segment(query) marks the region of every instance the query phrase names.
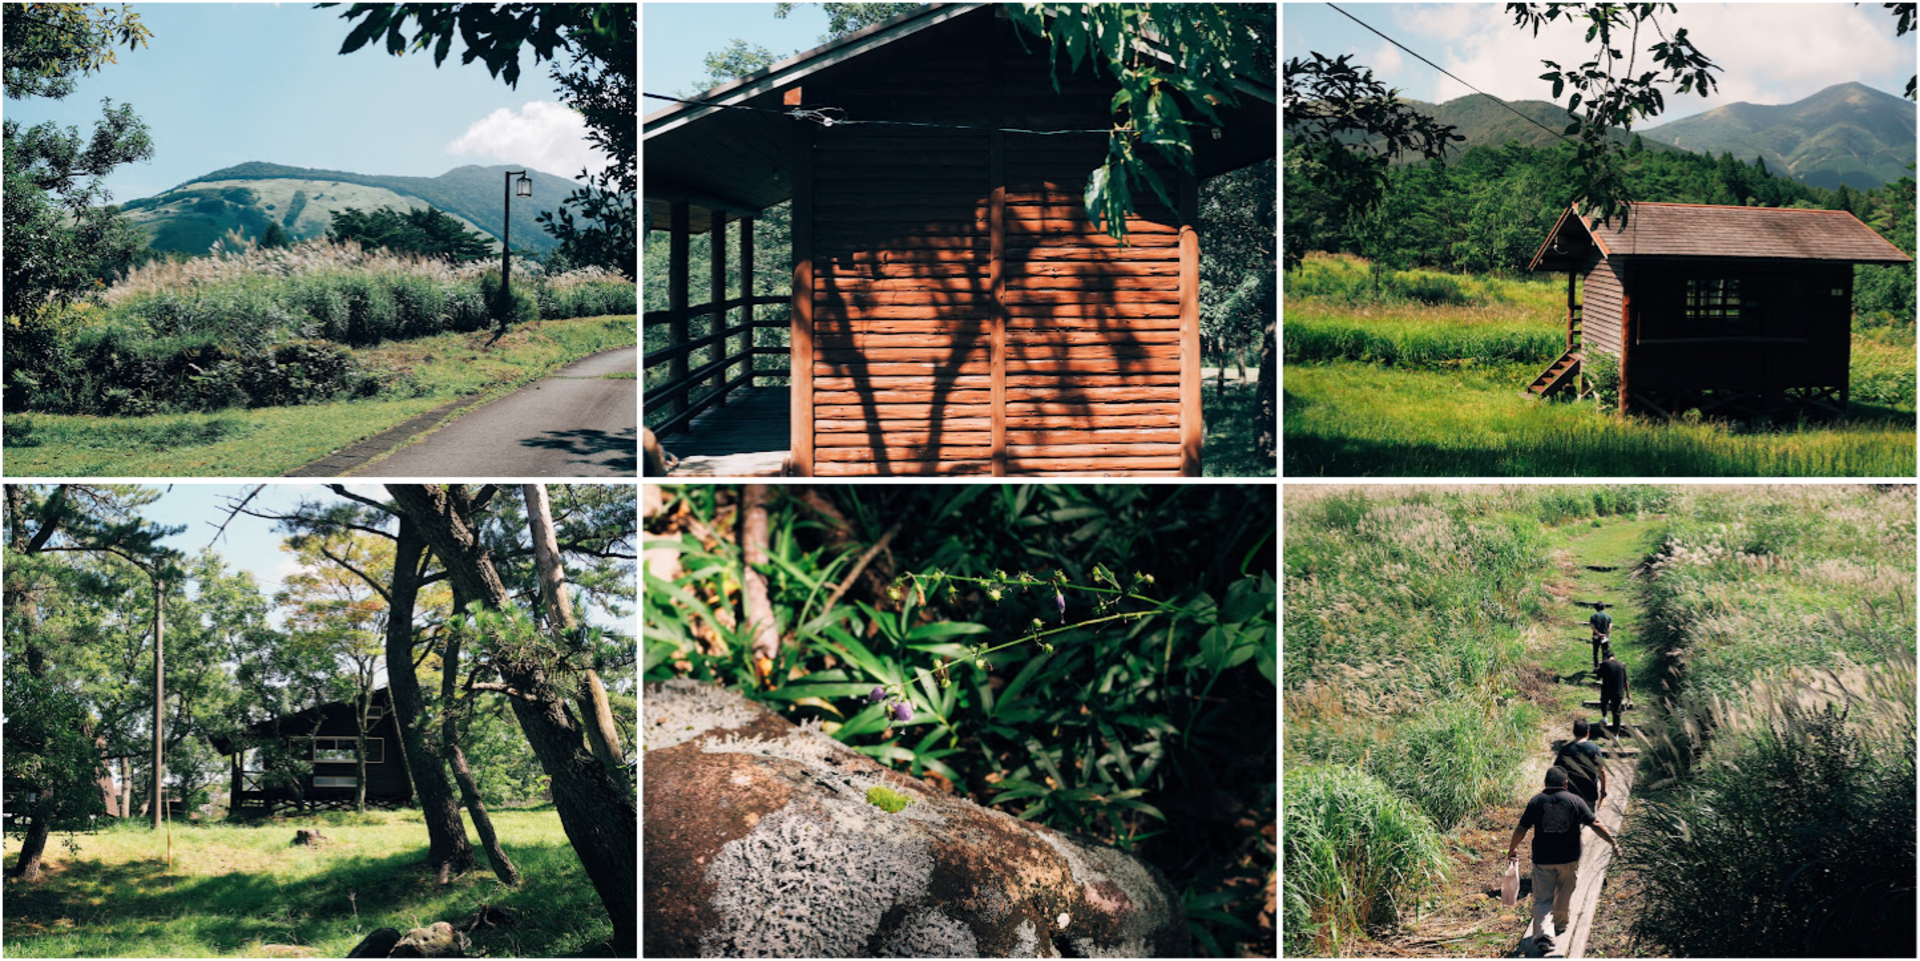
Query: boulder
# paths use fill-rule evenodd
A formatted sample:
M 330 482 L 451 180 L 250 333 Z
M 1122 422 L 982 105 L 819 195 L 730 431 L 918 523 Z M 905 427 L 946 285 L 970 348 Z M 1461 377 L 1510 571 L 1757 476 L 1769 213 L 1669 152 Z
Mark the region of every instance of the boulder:
M 347 954 L 347 958 L 383 958 L 388 957 L 393 948 L 401 939 L 401 934 L 396 928 L 384 927 L 374 931 Z
M 851 750 L 810 724 L 797 726 L 729 691 L 685 680 L 647 686 L 643 698 L 643 956 L 937 957 L 1186 956 L 1191 952 L 1179 896 L 1157 870 L 1126 853 L 943 794 Z
M 409 958 L 465 957 L 464 953 L 469 944 L 464 935 L 455 931 L 449 922 L 439 921 L 427 927 L 411 929 L 399 940 L 390 953 L 388 957 Z
M 328 839 L 317 829 L 298 829 L 294 838 L 289 842 L 289 846 L 317 846 Z

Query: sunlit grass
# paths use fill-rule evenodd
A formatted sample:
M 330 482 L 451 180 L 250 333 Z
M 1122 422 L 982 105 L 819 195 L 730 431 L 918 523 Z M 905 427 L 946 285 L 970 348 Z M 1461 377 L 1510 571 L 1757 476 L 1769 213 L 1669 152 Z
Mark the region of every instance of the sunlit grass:
M 7 881 L 5 925 L 6 953 L 12 957 L 205 957 L 262 956 L 262 945 L 293 945 L 319 957 L 341 957 L 379 926 L 407 929 L 442 920 L 457 921 L 483 903 L 506 907 L 521 915 L 518 924 L 482 934 L 476 947 L 493 956 L 559 957 L 595 948 L 612 935 L 610 924 L 551 808 L 492 812 L 503 846 L 525 880 L 512 890 L 499 884 L 476 848 L 479 869 L 442 888 L 424 868 L 427 839 L 418 812 L 335 815 L 249 826 L 174 824 L 169 864 L 166 837 L 137 822 L 121 822 L 96 834 L 56 835 L 47 850 L 47 876 L 35 885 Z M 296 827 L 318 827 L 329 840 L 316 848 L 288 846 Z M 10 834 L 4 843 L 7 861 L 15 861 L 20 841 Z

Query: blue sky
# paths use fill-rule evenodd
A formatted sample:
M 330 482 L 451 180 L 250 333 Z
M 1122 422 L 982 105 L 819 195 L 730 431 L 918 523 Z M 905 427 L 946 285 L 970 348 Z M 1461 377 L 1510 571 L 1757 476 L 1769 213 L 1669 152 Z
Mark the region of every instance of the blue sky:
M 1718 91 L 1713 97 L 1670 94 L 1665 113 L 1643 124 L 1651 126 L 1733 102 L 1783 104 L 1800 100 L 1834 84 L 1855 80 L 1898 97 L 1915 71 L 1915 37 L 1894 37 L 1895 19 L 1878 4 L 1682 4 L 1677 14 L 1661 14 L 1660 23 L 1668 32 L 1683 26 L 1696 46 L 1723 69 L 1715 74 Z M 1501 4 L 1402 4 L 1340 3 L 1344 10 L 1490 94 L 1509 100 L 1551 98 L 1551 84 L 1538 79 L 1544 58 L 1574 67 L 1591 57 L 1582 29 L 1562 21 L 1541 31 L 1538 38 L 1514 25 Z M 1287 3 L 1282 12 L 1282 58 L 1353 53 L 1355 63 L 1373 68 L 1377 78 L 1413 99 L 1440 103 L 1472 92 L 1352 22 L 1326 4 Z M 1651 37 L 1643 35 L 1638 45 L 1643 66 Z
M 80 80 L 74 93 L 58 103 L 39 98 L 0 101 L 0 113 L 27 126 L 51 120 L 89 132 L 100 115 L 102 97 L 133 104 L 155 142 L 153 161 L 120 166 L 105 181 L 118 201 L 151 195 L 213 170 L 252 160 L 372 174 L 436 176 L 462 164 L 523 163 L 567 179 L 602 162 L 586 142 L 578 115 L 564 108 L 545 62 L 535 67 L 531 51 L 524 51 L 517 90 L 490 76 L 483 63 L 459 64 L 463 44 L 457 39 L 440 69 L 426 52 L 392 57 L 377 42 L 344 57 L 337 53 L 351 27 L 337 9 L 318 10 L 305 3 L 131 4 L 153 35 L 143 49 L 116 48 L 117 61 Z
M 799 4 L 786 19 L 775 19 L 773 3 L 646 3 L 641 6 L 642 92 L 670 95 L 706 89 L 705 56 L 727 48 L 735 38 L 770 49 L 778 59 L 817 46 L 827 30 L 827 17 L 816 3 Z M 667 105 L 661 100 L 644 100 L 640 108 L 643 116 Z

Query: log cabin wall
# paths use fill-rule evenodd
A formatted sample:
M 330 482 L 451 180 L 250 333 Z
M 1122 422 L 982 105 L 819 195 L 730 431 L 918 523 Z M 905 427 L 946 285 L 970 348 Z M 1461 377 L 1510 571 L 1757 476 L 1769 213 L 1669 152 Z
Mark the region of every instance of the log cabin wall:
M 797 427 L 795 467 L 817 475 L 904 474 L 1173 474 L 1198 471 L 1197 293 L 1192 270 L 1182 271 L 1182 228 L 1187 226 L 1188 259 L 1197 259 L 1189 220 L 1152 196 L 1129 221 L 1129 243 L 1111 240 L 1088 220 L 1082 202 L 1087 176 L 1105 156 L 1106 134 L 1041 135 L 980 129 L 852 124 L 813 128 L 797 142 L 808 183 L 796 183 L 796 256 L 809 255 L 811 330 L 796 330 L 794 343 L 811 345 L 810 385 L 796 376 Z M 902 41 L 868 56 L 885 85 L 812 81 L 802 90 L 801 103 L 843 106 L 849 119 L 882 118 L 987 128 L 1103 130 L 1110 126 L 1111 84 L 1060 65 L 1057 94 L 1041 46 L 1027 53 L 1004 21 L 981 16 L 956 29 Z M 1182 181 L 1171 169 L 1161 170 L 1170 199 L 1182 203 Z
M 1621 339 L 1623 283 L 1614 263 L 1604 258 L 1595 250 L 1590 253 L 1579 273 L 1583 276 L 1581 321 L 1584 347 L 1588 352 L 1608 355 L 1618 358 L 1621 354 Z

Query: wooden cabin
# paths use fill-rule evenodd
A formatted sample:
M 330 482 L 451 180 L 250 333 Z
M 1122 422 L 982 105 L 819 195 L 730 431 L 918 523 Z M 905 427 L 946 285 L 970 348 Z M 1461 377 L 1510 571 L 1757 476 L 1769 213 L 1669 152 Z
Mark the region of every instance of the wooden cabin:
M 1853 264 L 1910 264 L 1910 258 L 1847 211 L 1653 203 L 1633 203 L 1624 222 L 1602 225 L 1571 207 L 1561 215 L 1529 268 L 1568 272 L 1566 352 L 1528 388 L 1541 396 L 1574 387 L 1586 358 L 1599 353 L 1618 359 L 1620 409 L 1669 416 L 1690 408 L 1724 416 L 1845 414 L 1848 400 Z
M 974 474 L 1201 474 L 1202 440 L 1196 181 L 1273 157 L 1277 141 L 1273 78 L 1240 81 L 1218 127 L 1194 126 L 1195 171 L 1159 168 L 1171 205 L 1140 187 L 1124 245 L 1094 226 L 1082 206 L 1088 177 L 1106 157 L 1116 83 L 1049 58 L 1046 43 L 1020 34 L 997 5 L 931 4 L 647 116 L 642 184 L 650 228 L 671 232 L 670 309 L 645 322 L 670 325 L 672 345 L 643 364 L 672 366 L 663 386 L 646 394 L 646 408 L 672 412 L 655 430 L 667 444 L 709 405 L 729 403 L 728 391 L 755 381 L 754 355 L 789 352 L 760 346 L 729 356 L 731 338 L 752 335 L 753 290 L 726 300 L 724 225 L 739 222 L 741 256 L 750 258 L 753 219 L 768 207 L 792 199 L 793 284 L 788 395 L 780 409 L 787 472 L 799 475 Z M 712 300 L 700 310 L 689 307 L 685 237 L 704 230 L 715 233 Z M 690 339 L 687 319 L 700 311 L 716 317 L 713 334 Z M 688 371 L 687 355 L 717 343 L 714 360 Z M 710 382 L 717 388 L 693 404 L 689 392 Z M 731 308 L 741 309 L 741 325 L 726 327 Z
M 231 816 L 271 815 L 287 808 L 305 811 L 353 808 L 358 783 L 355 705 L 349 702 L 329 702 L 289 715 L 254 723 L 243 737 L 211 740 L 214 747 L 231 758 Z M 373 722 L 367 738 L 367 805 L 390 808 L 411 805 L 413 791 L 387 689 L 375 690 L 370 711 Z M 296 785 L 267 783 L 252 745 L 279 741 L 311 764 L 311 771 Z

